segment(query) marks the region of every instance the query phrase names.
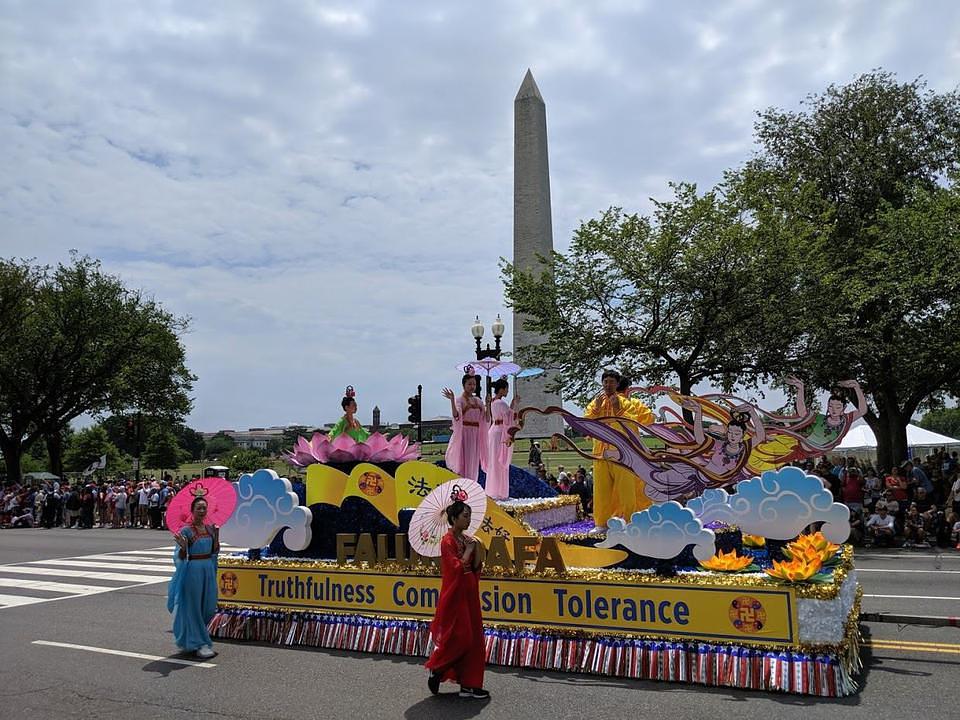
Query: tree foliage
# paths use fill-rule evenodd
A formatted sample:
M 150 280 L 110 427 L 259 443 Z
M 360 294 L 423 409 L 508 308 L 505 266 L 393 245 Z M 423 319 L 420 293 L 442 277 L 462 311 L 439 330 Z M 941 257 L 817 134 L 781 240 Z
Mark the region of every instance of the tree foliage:
M 77 431 L 72 437 L 64 455 L 64 466 L 67 471 L 74 472 L 83 471 L 102 456 L 106 454 L 106 467 L 103 472 L 112 473 L 125 471 L 128 467 L 122 455 L 116 446 L 111 442 L 105 430 L 99 424 Z
M 653 383 L 677 382 L 684 393 L 703 380 L 712 380 L 728 388 L 738 382 L 754 383 L 770 374 L 779 361 L 776 324 L 771 322 L 771 298 L 783 288 L 783 250 L 753 228 L 738 198 L 722 186 L 700 195 L 692 184 L 673 185 L 674 197 L 666 202 L 655 201 L 653 215 L 626 214 L 616 207 L 579 226 L 567 254 L 555 253 L 548 259 L 552 273 L 525 273 L 504 262 L 507 302 L 529 317 L 527 326 L 544 334 L 545 343 L 528 349 L 521 361 L 558 368 L 553 387 L 582 401 L 596 392 L 595 379 L 598 369 L 611 363 L 634 378 Z
M 227 463 L 232 472 L 249 473 L 263 467 L 263 457 L 261 453 L 254 449 L 236 449 L 229 457 Z
M 105 273 L 95 259 L 73 255 L 70 261 L 49 269 L 26 261 L 0 260 L 0 367 L 0 441 L 10 479 L 19 477 L 20 455 L 39 438 L 53 439 L 50 455 L 59 455 L 61 444 L 56 440 L 73 419 L 83 414 L 122 413 L 136 408 L 154 416 L 181 418 L 190 408 L 189 392 L 195 379 L 185 366 L 185 352 L 178 335 L 186 330 L 187 320 L 174 316 L 140 291 L 128 289 L 119 278 Z M 23 293 L 12 315 L 3 309 L 5 287 L 18 286 Z M 60 457 L 51 457 L 51 465 L 58 465 Z
M 163 470 L 176 470 L 180 464 L 182 450 L 179 446 L 175 435 L 169 429 L 157 428 L 150 436 L 147 442 L 143 458 L 143 463 L 145 467 Z
M 205 453 L 207 458 L 213 458 L 225 455 L 236 447 L 235 441 L 229 436 L 222 431 L 207 439 Z
M 917 410 L 957 391 L 960 384 L 960 277 L 955 260 L 960 254 L 960 193 L 955 182 L 960 165 L 960 93 L 934 94 L 920 81 L 900 83 L 889 73 L 876 71 L 807 99 L 800 111 L 762 111 L 755 128 L 761 151 L 734 179 L 762 227 L 793 242 L 796 254 L 796 284 L 798 300 L 783 324 L 793 362 L 816 386 L 827 387 L 842 376 L 859 379 L 873 406 L 865 418 L 879 439 L 878 462 L 887 467 L 906 456 L 906 425 Z
M 960 440 L 960 407 L 953 407 L 928 411 L 919 422 L 919 426 L 928 430 Z

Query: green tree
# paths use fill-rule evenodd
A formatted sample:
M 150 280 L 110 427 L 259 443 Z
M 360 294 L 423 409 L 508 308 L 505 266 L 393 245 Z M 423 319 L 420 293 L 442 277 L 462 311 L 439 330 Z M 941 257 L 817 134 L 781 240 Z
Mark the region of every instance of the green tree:
M 26 297 L 21 303 L 23 318 L 0 311 L 0 335 L 4 340 L 0 345 L 0 443 L 10 480 L 19 478 L 21 454 L 41 437 L 46 441 L 53 473 L 62 474 L 63 432 L 73 419 L 86 413 L 96 416 L 139 409 L 154 416 L 181 418 L 190 408 L 189 392 L 194 379 L 185 366 L 185 352 L 178 335 L 186 329 L 187 321 L 173 315 L 139 291 L 128 289 L 119 278 L 104 273 L 96 260 L 74 255 L 69 262 L 52 268 L 36 266 L 26 261 L 0 260 L 0 289 L 12 285 L 21 287 Z
M 177 442 L 177 438 L 170 430 L 159 428 L 152 433 L 147 442 L 143 456 L 143 462 L 144 466 L 162 471 L 167 470 L 176 470 L 179 466 L 182 452 Z
M 798 112 L 770 109 L 760 113 L 756 126 L 759 154 L 730 180 L 747 200 L 757 227 L 770 236 L 780 236 L 794 245 L 796 278 L 791 287 L 795 299 L 789 313 L 780 313 L 786 358 L 817 386 L 826 388 L 839 379 L 850 377 L 860 380 L 872 407 L 865 417 L 878 439 L 878 464 L 888 467 L 906 457 L 906 426 L 917 409 L 940 402 L 945 393 L 956 394 L 960 384 L 960 277 L 955 264 L 960 252 L 960 194 L 955 183 L 960 166 L 960 93 L 934 94 L 920 81 L 899 84 L 891 73 L 875 71 L 809 98 Z
M 71 439 L 64 455 L 64 465 L 67 470 L 73 472 L 83 471 L 102 456 L 106 455 L 106 467 L 103 472 L 112 473 L 125 471 L 127 467 L 119 450 L 111 443 L 105 430 L 100 425 L 95 425 L 76 432 Z
M 206 443 L 205 455 L 208 459 L 222 456 L 228 453 L 236 447 L 235 441 L 229 436 L 223 432 L 219 432 L 207 440 Z
M 727 387 L 754 384 L 781 361 L 776 325 L 770 317 L 771 299 L 782 289 L 787 267 L 777 237 L 764 237 L 748 222 L 740 198 L 722 186 L 700 195 L 692 184 L 673 185 L 673 199 L 655 203 L 652 217 L 626 213 L 614 208 L 579 226 L 567 254 L 554 253 L 543 273 L 520 272 L 509 263 L 502 264 L 508 303 L 528 317 L 526 326 L 545 335 L 545 343 L 528 349 L 521 361 L 558 369 L 552 386 L 583 403 L 596 392 L 596 373 L 606 365 L 615 365 L 634 379 L 651 383 L 676 382 L 685 395 L 700 381 L 713 380 Z
M 205 450 L 205 442 L 201 433 L 183 424 L 178 424 L 174 429 L 177 439 L 178 444 L 186 453 L 189 460 L 198 460 L 202 458 Z
M 242 473 L 247 472 L 252 472 L 264 466 L 263 457 L 259 451 L 252 449 L 236 449 L 229 457 L 227 461 L 228 467 L 233 471 Z
M 919 422 L 919 426 L 925 429 L 957 439 L 960 438 L 960 407 L 955 407 L 951 408 L 944 408 L 928 411 Z

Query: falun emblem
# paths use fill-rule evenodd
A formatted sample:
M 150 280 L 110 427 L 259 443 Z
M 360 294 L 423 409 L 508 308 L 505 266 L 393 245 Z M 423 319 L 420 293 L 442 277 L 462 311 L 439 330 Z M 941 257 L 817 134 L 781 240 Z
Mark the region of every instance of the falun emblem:
M 759 633 L 766 625 L 766 613 L 760 601 L 750 596 L 740 596 L 731 602 L 728 614 L 730 621 L 737 630 L 747 634 Z
M 382 493 L 384 489 L 384 485 L 382 477 L 378 473 L 372 472 L 364 472 L 358 480 L 358 486 L 362 493 L 371 497 L 376 496 Z
M 229 597 L 235 595 L 238 589 L 238 577 L 235 573 L 227 571 L 222 573 L 220 577 L 219 587 L 220 593 L 223 596 Z

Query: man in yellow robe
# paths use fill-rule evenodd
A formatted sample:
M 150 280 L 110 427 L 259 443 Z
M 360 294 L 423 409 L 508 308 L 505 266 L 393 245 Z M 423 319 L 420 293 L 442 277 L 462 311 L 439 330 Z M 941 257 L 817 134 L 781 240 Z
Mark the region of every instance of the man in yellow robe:
M 593 462 L 594 483 L 593 494 L 595 529 L 603 529 L 610 517 L 623 517 L 628 523 L 633 513 L 653 504 L 644 492 L 645 482 L 631 471 L 609 460 L 599 459 Z M 627 396 L 626 392 L 620 390 L 622 378 L 615 370 L 606 370 L 602 376 L 603 391 L 590 402 L 585 411 L 585 418 L 623 417 L 647 426 L 653 422 L 653 412 L 641 401 Z M 609 457 L 616 458 L 618 454 L 614 447 L 598 440 L 593 441 L 593 455 L 598 458 Z

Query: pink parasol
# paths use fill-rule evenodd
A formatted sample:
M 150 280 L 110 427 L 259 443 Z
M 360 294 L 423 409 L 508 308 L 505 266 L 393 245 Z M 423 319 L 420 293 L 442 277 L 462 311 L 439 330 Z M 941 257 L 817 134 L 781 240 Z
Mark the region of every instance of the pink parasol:
M 458 478 L 442 483 L 425 497 L 415 511 L 409 524 L 408 539 L 414 550 L 423 556 L 436 557 L 440 556 L 440 543 L 449 528 L 446 515 L 446 508 L 456 500 L 462 500 L 472 511 L 471 522 L 464 534 L 471 535 L 476 532 L 482 523 L 486 513 L 487 497 L 483 488 L 474 479 Z
M 192 521 L 191 505 L 196 497 L 202 497 L 207 501 L 208 509 L 205 523 L 220 526 L 228 520 L 237 504 L 237 494 L 233 484 L 224 478 L 211 477 L 192 481 L 177 493 L 171 501 L 166 513 L 166 526 L 175 534 Z
M 458 364 L 456 369 L 465 374 L 472 374 L 487 377 L 494 379 L 519 372 L 520 366 L 512 362 L 497 360 L 493 358 L 483 358 L 485 359 L 471 361 Z

